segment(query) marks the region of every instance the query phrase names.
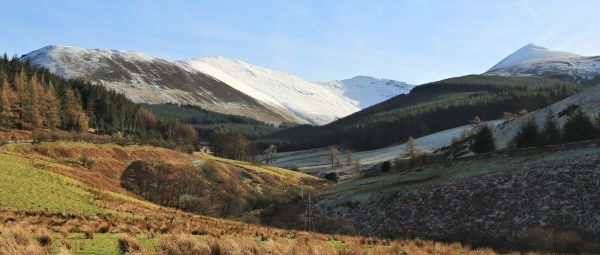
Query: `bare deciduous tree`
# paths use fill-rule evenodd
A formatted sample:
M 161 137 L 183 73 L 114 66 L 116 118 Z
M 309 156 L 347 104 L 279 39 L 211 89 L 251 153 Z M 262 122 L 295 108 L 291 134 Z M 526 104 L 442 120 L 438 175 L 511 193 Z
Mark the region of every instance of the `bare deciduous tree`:
M 346 160 L 347 158 L 347 166 L 350 166 L 352 163 L 353 159 L 352 152 L 351 150 L 347 150 L 346 152 L 347 156 Z
M 400 159 L 413 158 L 417 157 L 421 152 L 421 151 L 418 146 L 416 141 L 411 135 L 406 142 L 405 146 L 401 152 L 400 155 Z
M 329 152 L 329 159 L 331 166 L 339 166 L 340 162 L 339 159 L 339 155 L 340 153 L 338 149 L 332 146 Z

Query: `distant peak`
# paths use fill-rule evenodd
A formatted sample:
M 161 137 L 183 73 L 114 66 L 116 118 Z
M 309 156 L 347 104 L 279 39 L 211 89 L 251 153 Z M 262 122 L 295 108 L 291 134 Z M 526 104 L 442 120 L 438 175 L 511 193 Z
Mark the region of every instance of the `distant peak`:
M 488 72 L 519 64 L 535 62 L 558 60 L 562 60 L 582 56 L 572 53 L 552 50 L 544 47 L 530 43 L 520 48 L 508 56 L 488 70 Z
M 68 48 L 75 48 L 77 47 L 61 44 L 55 44 L 51 45 L 48 45 L 44 47 L 40 48 L 40 50 L 52 50 Z
M 529 48 L 533 47 L 537 47 L 544 48 L 544 47 L 539 46 L 533 43 L 529 43 L 527 44 L 523 47 L 521 48 L 526 48 L 530 47 Z
M 356 76 L 350 79 L 375 79 L 375 78 L 371 76 L 359 75 L 360 76 Z
M 153 61 L 159 58 L 148 55 L 138 52 L 121 50 L 105 49 L 101 48 L 95 49 L 90 49 L 67 45 L 59 44 L 49 45 L 21 56 L 28 59 L 39 58 L 50 58 L 59 59 L 65 57 L 65 56 L 71 58 L 76 57 L 80 57 L 88 55 L 94 55 L 98 56 L 109 57 L 114 54 L 118 55 L 124 59 L 131 61 Z
M 544 47 L 531 43 L 528 44 L 522 47 L 518 50 L 516 52 L 523 50 L 540 50 L 551 51 L 551 50 L 545 47 Z

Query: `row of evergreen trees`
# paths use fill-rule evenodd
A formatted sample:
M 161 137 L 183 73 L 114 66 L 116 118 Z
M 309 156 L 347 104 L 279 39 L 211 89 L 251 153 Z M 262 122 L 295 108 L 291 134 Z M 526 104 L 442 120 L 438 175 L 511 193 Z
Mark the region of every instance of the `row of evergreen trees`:
M 561 128 L 552 111 L 548 112 L 545 118 L 543 127 L 539 127 L 536 120 L 533 116 L 521 125 L 520 130 L 511 141 L 514 146 L 518 148 L 524 148 L 540 146 L 552 145 L 590 140 L 596 139 L 600 139 L 600 113 L 595 120 L 579 109 L 572 111 Z M 474 135 L 470 150 L 476 153 L 484 153 L 496 150 L 491 127 L 484 125 L 479 128 L 478 132 Z
M 35 67 L 14 57 L 10 60 L 5 54 L 0 60 L 0 129 L 8 130 L 12 129 L 31 130 L 46 129 L 50 130 L 59 129 L 71 132 L 85 132 L 91 129 L 95 132 L 104 135 L 115 135 L 138 139 L 142 142 L 149 142 L 177 147 L 195 145 L 198 139 L 198 135 L 192 127 L 173 120 L 165 120 L 158 117 L 134 103 L 123 95 L 99 85 L 80 80 L 68 80 L 51 73 L 46 69 Z
M 72 89 L 68 87 L 63 88 L 57 93 L 55 87 L 51 81 L 46 82 L 43 77 L 39 78 L 35 72 L 29 76 L 26 71 L 22 69 L 13 76 L 10 82 L 6 72 L 0 72 L 1 87 L 0 92 L 0 127 L 7 129 L 18 129 L 33 130 L 42 128 L 49 129 L 59 128 L 72 131 L 82 131 L 88 128 L 88 119 L 79 102 L 80 100 Z
M 195 105 L 181 105 L 170 103 L 164 104 L 141 104 L 141 106 L 151 111 L 161 118 L 176 120 L 192 125 L 205 138 L 211 137 L 215 128 L 222 127 L 226 127 L 237 131 L 249 139 L 258 138 L 279 130 L 280 129 L 272 124 L 265 123 L 248 117 L 209 111 Z
M 552 112 L 548 112 L 542 128 L 538 127 L 536 120 L 532 117 L 522 125 L 519 131 L 513 140 L 514 145 L 519 148 L 549 145 L 582 141 L 596 139 L 600 139 L 600 115 L 594 120 L 580 109 L 570 114 L 561 129 Z

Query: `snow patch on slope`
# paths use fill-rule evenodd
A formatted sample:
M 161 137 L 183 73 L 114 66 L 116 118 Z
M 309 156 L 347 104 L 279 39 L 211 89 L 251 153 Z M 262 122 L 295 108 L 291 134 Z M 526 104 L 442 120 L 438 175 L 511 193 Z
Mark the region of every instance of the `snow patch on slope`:
M 179 62 L 211 76 L 252 97 L 264 103 L 277 107 L 282 107 L 294 113 L 306 122 L 319 125 L 328 123 L 360 110 L 354 101 L 342 95 L 336 94 L 320 85 L 306 81 L 293 75 L 253 65 L 237 60 L 220 57 L 204 57 L 195 59 L 184 60 Z
M 359 76 L 349 79 L 323 82 L 319 83 L 338 95 L 347 97 L 357 102 L 356 105 L 363 109 L 386 100 L 397 95 L 409 93 L 415 86 L 404 82 L 386 79 L 382 79 L 365 76 Z

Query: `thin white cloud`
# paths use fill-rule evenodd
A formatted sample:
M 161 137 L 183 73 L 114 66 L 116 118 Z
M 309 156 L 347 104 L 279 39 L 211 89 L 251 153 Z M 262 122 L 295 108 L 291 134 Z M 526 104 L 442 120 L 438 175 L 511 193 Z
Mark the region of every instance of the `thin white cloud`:
M 531 17 L 536 27 L 539 31 L 541 37 L 544 44 L 548 44 L 548 37 L 545 31 L 538 18 L 537 11 L 533 8 L 531 8 L 530 1 L 528 0 L 524 0 L 524 4 L 527 11 Z

